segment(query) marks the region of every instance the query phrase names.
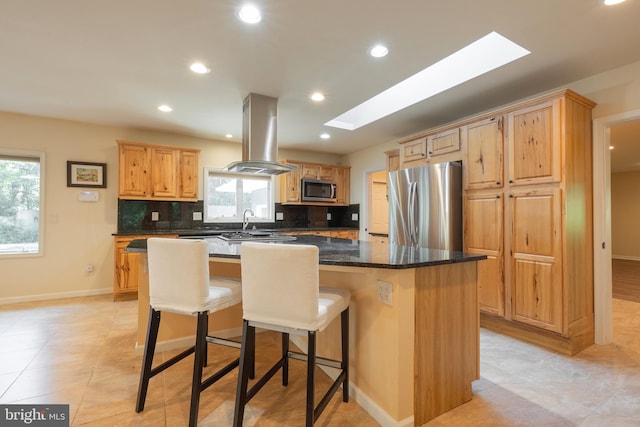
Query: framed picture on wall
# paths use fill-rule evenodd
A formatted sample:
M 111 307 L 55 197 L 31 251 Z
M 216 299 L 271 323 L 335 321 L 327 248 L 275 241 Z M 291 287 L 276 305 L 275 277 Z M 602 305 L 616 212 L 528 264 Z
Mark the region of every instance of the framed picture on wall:
M 107 163 L 97 163 L 74 161 L 67 161 L 67 187 L 84 187 L 105 188 L 107 187 L 106 174 Z

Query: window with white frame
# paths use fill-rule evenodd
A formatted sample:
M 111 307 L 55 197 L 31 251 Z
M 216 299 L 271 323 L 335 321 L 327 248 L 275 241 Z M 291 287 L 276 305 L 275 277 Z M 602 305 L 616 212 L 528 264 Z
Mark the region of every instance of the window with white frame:
M 274 222 L 274 181 L 272 175 L 248 174 L 224 171 L 212 168 L 205 168 L 204 215 L 204 222 L 242 222 L 245 210 L 250 209 L 253 213 L 250 221 L 259 222 Z
M 14 150 L 7 150 L 0 148 L 0 256 L 37 255 L 41 254 L 43 246 L 42 241 L 43 232 L 41 218 L 42 209 L 44 172 L 43 174 L 44 153 L 39 153 Z

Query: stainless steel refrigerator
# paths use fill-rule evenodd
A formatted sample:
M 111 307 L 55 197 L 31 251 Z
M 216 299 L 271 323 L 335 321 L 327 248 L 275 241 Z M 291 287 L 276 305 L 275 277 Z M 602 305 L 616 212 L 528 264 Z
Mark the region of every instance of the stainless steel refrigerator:
M 460 162 L 447 162 L 420 167 L 389 172 L 388 177 L 389 224 L 389 242 L 400 245 L 449 250 L 462 251 L 462 168 Z

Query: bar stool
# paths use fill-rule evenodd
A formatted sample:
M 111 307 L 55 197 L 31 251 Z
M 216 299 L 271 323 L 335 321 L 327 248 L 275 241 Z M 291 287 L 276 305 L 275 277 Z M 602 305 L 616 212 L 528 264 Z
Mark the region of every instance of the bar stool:
M 239 359 L 236 359 L 202 382 L 202 374 L 207 358 L 207 341 L 239 348 L 239 343 L 219 338 L 208 336 L 208 315 L 241 302 L 241 284 L 239 280 L 216 278 L 209 278 L 209 256 L 206 242 L 202 240 L 164 238 L 149 238 L 147 242 L 150 304 L 148 327 L 136 406 L 136 412 L 141 412 L 144 408 L 149 381 L 153 377 L 194 352 L 194 362 L 191 394 L 189 427 L 197 426 L 199 401 L 201 392 L 238 366 Z M 195 345 L 154 368 L 152 366 L 160 321 L 162 311 L 197 316 L 197 327 Z
M 338 388 L 342 385 L 344 402 L 348 402 L 349 326 L 349 310 L 350 294 L 347 290 L 319 287 L 319 252 L 317 246 L 244 242 L 241 246 L 241 261 L 243 300 L 243 331 L 239 373 L 234 416 L 234 427 L 242 427 L 245 406 L 278 370 L 282 367 L 282 386 L 288 386 L 288 358 L 307 360 L 306 419 L 306 426 L 311 427 L 318 418 Z M 248 390 L 248 381 L 253 374 L 255 354 L 255 327 L 281 332 L 282 344 L 281 359 Z M 316 333 L 326 328 L 340 313 L 342 361 L 316 357 Z M 340 373 L 318 404 L 314 407 L 314 370 L 316 364 L 338 368 Z M 307 355 L 289 351 L 289 334 L 306 335 L 308 339 Z

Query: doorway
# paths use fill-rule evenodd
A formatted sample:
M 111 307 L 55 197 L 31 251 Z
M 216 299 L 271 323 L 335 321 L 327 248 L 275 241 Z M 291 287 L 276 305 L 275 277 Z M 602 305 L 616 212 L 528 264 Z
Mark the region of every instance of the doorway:
M 594 187 L 593 191 L 594 215 L 594 301 L 595 323 L 595 344 L 607 344 L 611 342 L 613 337 L 612 326 L 612 270 L 611 266 L 612 252 L 611 211 L 611 155 L 609 147 L 611 143 L 611 127 L 640 119 L 640 109 L 596 119 L 593 123 Z
M 367 188 L 367 204 L 366 227 L 365 229 L 366 235 L 363 240 L 383 240 L 387 239 L 389 226 L 388 221 L 387 177 L 387 170 L 369 171 L 366 176 Z

